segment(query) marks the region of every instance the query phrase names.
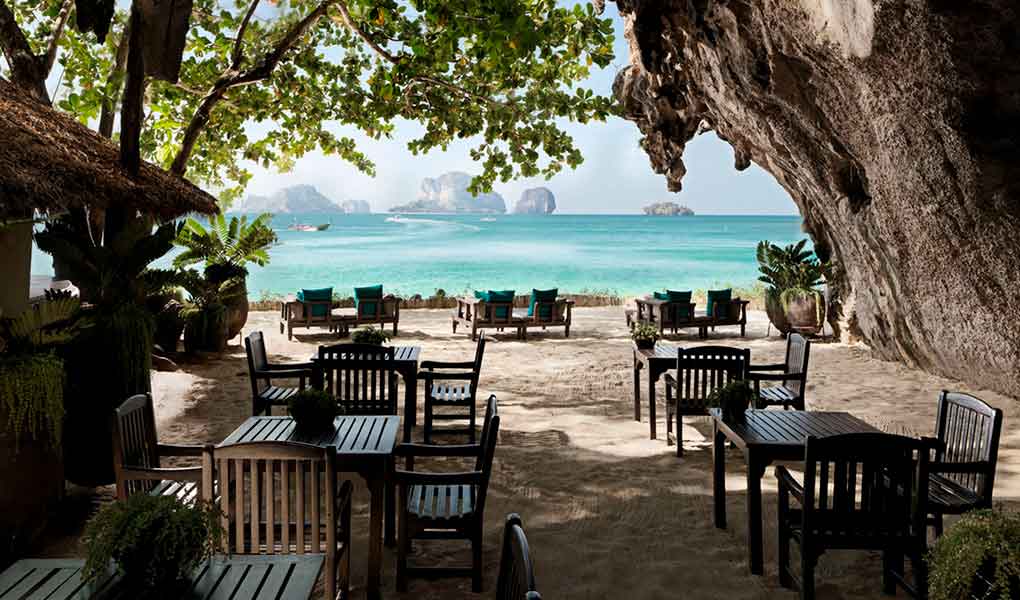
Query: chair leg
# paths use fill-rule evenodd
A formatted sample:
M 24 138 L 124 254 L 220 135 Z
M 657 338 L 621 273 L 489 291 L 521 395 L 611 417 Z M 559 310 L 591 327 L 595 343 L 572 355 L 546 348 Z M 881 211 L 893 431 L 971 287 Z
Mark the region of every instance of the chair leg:
M 425 401 L 424 429 L 423 433 L 424 443 L 429 444 L 431 443 L 431 437 L 433 425 L 433 406 L 427 397 Z
M 801 585 L 800 596 L 801 600 L 814 600 L 815 596 L 815 591 L 814 572 L 817 559 L 802 544 L 801 549 Z
M 667 445 L 671 444 L 670 437 L 673 431 L 673 421 L 672 417 L 673 415 L 671 407 L 672 405 L 672 389 L 670 385 L 665 385 L 665 392 L 666 414 L 666 435 Z
M 675 412 L 676 418 L 675 424 L 676 428 L 675 435 L 676 439 L 677 457 L 683 457 L 683 449 L 682 416 L 678 406 Z
M 481 594 L 483 585 L 482 576 L 483 576 L 482 553 L 482 545 L 481 532 L 479 531 L 472 536 L 472 592 Z
M 397 492 L 400 494 L 400 500 L 398 504 L 399 527 L 397 549 L 397 568 L 396 587 L 398 592 L 406 593 L 408 588 L 407 565 L 407 559 L 410 549 L 411 542 L 409 538 L 409 529 L 407 511 L 407 498 L 408 489 L 401 485 Z
M 792 588 L 793 584 L 792 578 L 790 572 L 790 537 L 789 526 L 784 515 L 781 513 L 779 517 L 777 537 L 778 541 L 778 572 L 780 585 L 785 588 Z
M 903 555 L 899 550 L 885 549 L 882 555 L 882 571 L 883 593 L 889 595 L 895 595 L 896 587 L 896 578 L 893 574 L 902 576 L 903 572 Z
M 469 440 L 472 445 L 476 442 L 476 409 L 475 404 L 472 398 L 472 403 L 469 409 Z

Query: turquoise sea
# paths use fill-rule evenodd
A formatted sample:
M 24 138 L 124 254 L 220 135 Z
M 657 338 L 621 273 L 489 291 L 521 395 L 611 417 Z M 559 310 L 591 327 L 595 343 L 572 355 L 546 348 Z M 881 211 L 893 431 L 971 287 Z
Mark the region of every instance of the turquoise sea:
M 280 242 L 271 252 L 272 261 L 267 267 L 251 267 L 248 283 L 250 298 L 291 293 L 301 288 L 331 287 L 346 295 L 352 287 L 382 283 L 388 293 L 432 295 L 439 288 L 451 295 L 473 289 L 513 289 L 526 294 L 533 288 L 558 288 L 563 292 L 611 292 L 623 295 L 643 294 L 658 289 L 706 289 L 724 286 L 751 287 L 756 281 L 755 245 L 761 238 L 784 244 L 803 238 L 800 216 L 724 216 L 652 217 L 641 215 L 408 215 L 397 217 L 388 214 L 328 215 L 279 215 L 272 221 Z M 286 229 L 295 219 L 304 224 L 332 223 L 327 231 L 298 232 Z M 33 273 L 51 273 L 49 258 L 36 252 Z

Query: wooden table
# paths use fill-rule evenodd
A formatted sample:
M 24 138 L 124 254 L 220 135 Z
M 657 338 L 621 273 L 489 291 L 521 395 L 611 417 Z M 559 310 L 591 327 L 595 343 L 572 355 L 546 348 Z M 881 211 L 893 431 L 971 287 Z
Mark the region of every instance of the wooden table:
M 417 346 L 394 346 L 394 367 L 403 380 L 405 393 L 403 438 L 403 442 L 411 442 L 412 432 L 416 424 L 417 400 L 417 386 L 420 354 L 422 349 Z M 311 384 L 315 389 L 323 389 L 324 383 L 324 377 L 322 369 L 316 368 L 313 373 Z M 315 366 L 318 361 L 318 354 L 311 357 L 310 362 Z
M 818 437 L 846 433 L 879 432 L 876 428 L 847 413 L 785 410 L 747 410 L 744 423 L 725 422 L 719 409 L 709 409 L 713 420 L 713 489 L 715 526 L 719 528 L 726 528 L 725 483 L 725 441 L 729 440 L 743 451 L 746 466 L 747 488 L 747 521 L 750 572 L 759 575 L 763 573 L 763 546 L 761 492 L 761 480 L 768 465 L 774 461 L 803 461 L 805 441 L 808 435 Z
M 400 429 L 398 416 L 339 416 L 334 419 L 335 430 L 315 436 L 304 435 L 297 431 L 292 417 L 274 416 L 257 416 L 248 418 L 219 445 L 260 441 L 291 441 L 336 448 L 336 470 L 346 472 L 355 472 L 364 478 L 371 494 L 367 588 L 369 598 L 379 598 L 381 575 L 384 513 L 386 543 L 392 545 L 395 537 L 395 487 L 388 484 L 394 449 Z M 384 495 L 387 509 L 384 511 Z
M 308 600 L 324 563 L 324 554 L 301 555 L 235 556 L 216 556 L 197 569 L 192 578 L 191 598 L 209 600 L 229 600 L 243 598 L 253 600 Z M 15 563 L 0 575 L 0 600 L 133 600 L 137 596 L 120 588 L 120 576 L 113 573 L 95 584 L 82 583 L 81 574 L 85 561 L 81 559 L 25 559 Z
M 634 419 L 639 422 L 641 418 L 640 397 L 640 372 L 643 368 L 648 373 L 648 389 L 647 393 L 649 406 L 650 438 L 656 440 L 656 404 L 655 399 L 656 385 L 661 375 L 677 367 L 677 347 L 658 343 L 653 349 L 641 349 L 633 342 L 633 377 L 634 399 Z

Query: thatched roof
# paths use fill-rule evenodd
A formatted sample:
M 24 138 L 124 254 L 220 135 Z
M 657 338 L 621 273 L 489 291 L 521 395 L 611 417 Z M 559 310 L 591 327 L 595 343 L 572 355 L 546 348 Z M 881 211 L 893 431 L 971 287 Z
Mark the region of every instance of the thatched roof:
M 120 203 L 146 213 L 170 219 L 190 212 L 211 214 L 218 211 L 213 197 L 181 177 L 175 176 L 151 164 L 143 162 L 138 177 L 131 177 L 120 164 L 118 147 L 70 117 L 40 103 L 11 83 L 0 77 L 0 218 L 31 214 L 31 210 L 59 212 L 84 204 L 99 207 Z

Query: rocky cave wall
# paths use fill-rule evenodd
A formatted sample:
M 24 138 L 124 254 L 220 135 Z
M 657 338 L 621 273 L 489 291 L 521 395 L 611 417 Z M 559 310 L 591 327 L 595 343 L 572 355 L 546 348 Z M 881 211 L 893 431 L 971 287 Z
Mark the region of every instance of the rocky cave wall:
M 796 202 L 820 253 L 830 256 L 841 267 L 835 286 L 842 305 L 842 335 L 862 338 L 878 355 L 1020 397 L 1020 58 L 1020 2 L 1009 0 L 615 0 L 626 21 L 632 61 L 618 76 L 614 88 L 628 118 L 638 125 L 654 170 L 666 175 L 670 189 L 679 190 L 684 172 L 683 146 L 695 135 L 711 129 L 734 147 L 737 170 L 755 162 L 774 175 Z

